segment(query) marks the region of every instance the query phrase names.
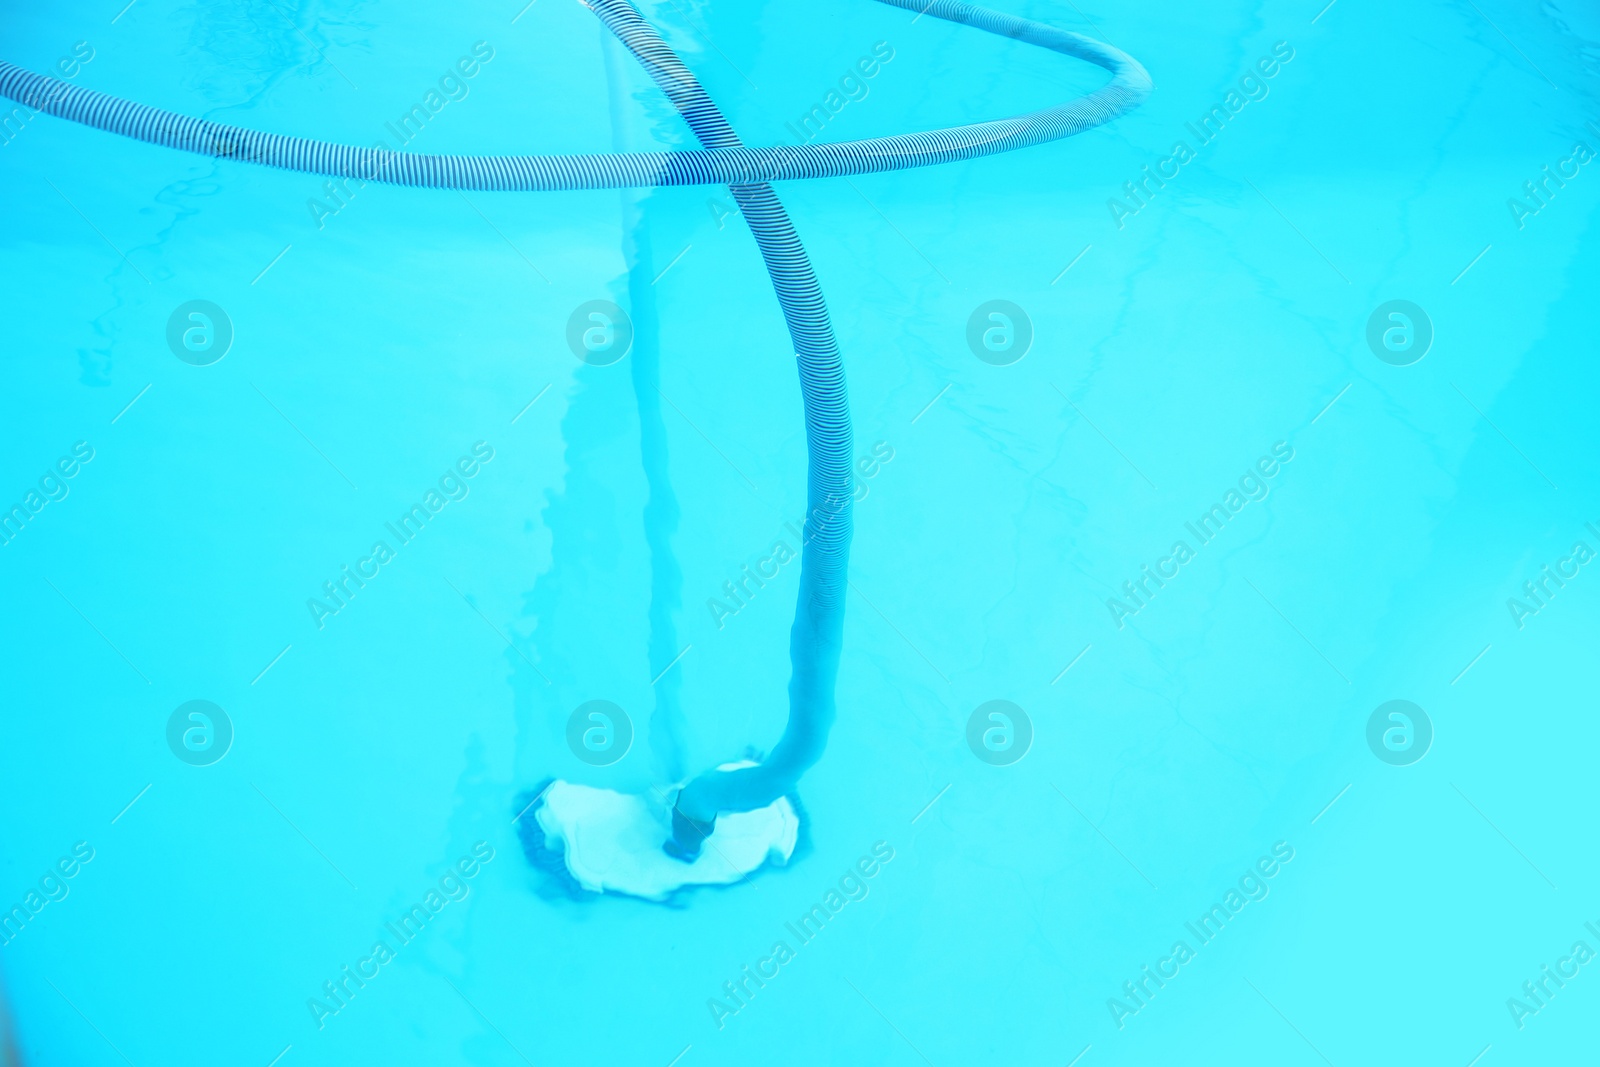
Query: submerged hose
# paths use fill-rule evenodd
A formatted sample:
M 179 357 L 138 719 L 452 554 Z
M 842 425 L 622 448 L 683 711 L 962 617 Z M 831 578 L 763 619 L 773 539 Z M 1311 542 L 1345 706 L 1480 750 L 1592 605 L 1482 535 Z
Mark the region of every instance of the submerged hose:
M 954 0 L 878 0 L 883 3 L 1023 41 L 1092 63 L 1112 72 L 1114 78 L 1099 90 L 1068 103 L 1014 118 L 925 132 L 841 143 L 761 148 L 725 147 L 702 150 L 549 156 L 464 156 L 397 153 L 385 147 L 363 148 L 259 132 L 172 113 L 45 77 L 0 60 L 0 95 L 45 113 L 157 145 L 319 175 L 433 188 L 502 191 L 546 191 L 676 185 L 736 185 L 898 170 L 990 155 L 1063 138 L 1107 122 L 1134 107 L 1148 94 L 1152 83 L 1142 66 L 1118 49 L 1067 31 Z
M 797 356 L 807 432 L 808 502 L 799 596 L 791 636 L 790 716 L 782 737 L 763 763 L 736 771 L 707 771 L 682 789 L 675 804 L 673 852 L 686 857 L 696 855 L 719 814 L 760 809 L 789 792 L 822 754 L 835 714 L 835 685 L 842 642 L 847 565 L 852 526 L 851 431 L 842 364 L 822 295 L 802 245 L 769 182 L 898 170 L 994 154 L 1066 137 L 1101 124 L 1136 107 L 1152 87 L 1145 69 L 1122 51 L 1067 31 L 953 0 L 884 0 L 880 2 L 1020 40 L 1093 63 L 1112 72 L 1112 81 L 1081 99 L 1011 119 L 870 140 L 792 147 L 746 148 L 695 78 L 627 0 L 590 0 L 589 5 L 660 86 L 703 146 L 703 150 L 560 156 L 458 156 L 397 154 L 386 147 L 360 148 L 264 133 L 179 115 L 49 79 L 0 60 L 0 95 L 46 113 L 167 147 L 328 176 L 433 188 L 532 191 L 727 184 L 751 229 L 771 277 Z
M 731 771 L 707 770 L 680 791 L 674 806 L 672 852 L 685 858 L 696 856 L 719 814 L 761 809 L 794 789 L 801 775 L 820 758 L 835 716 L 835 684 L 842 642 L 849 545 L 852 532 L 851 429 L 843 367 L 821 290 L 800 240 L 770 184 L 733 184 L 730 189 L 756 240 L 776 292 L 797 357 L 802 389 L 808 456 L 808 507 L 801 567 L 801 586 L 791 633 L 790 713 L 781 740 L 759 764 Z M 740 139 L 691 72 L 626 0 L 591 0 L 591 7 L 665 93 L 701 143 L 712 150 L 741 148 Z

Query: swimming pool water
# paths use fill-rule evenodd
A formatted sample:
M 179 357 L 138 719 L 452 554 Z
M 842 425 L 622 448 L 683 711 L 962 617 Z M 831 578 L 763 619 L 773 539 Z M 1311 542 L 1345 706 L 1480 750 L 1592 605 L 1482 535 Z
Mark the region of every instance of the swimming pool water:
M 827 300 L 848 377 L 858 466 L 837 720 L 824 757 L 799 785 L 805 836 L 789 866 L 663 904 L 577 897 L 525 859 L 514 817 L 549 776 L 632 793 L 771 746 L 784 726 L 807 450 L 792 348 L 753 240 L 725 187 L 511 194 L 358 186 L 154 147 L 50 117 L 11 113 L 0 146 L 6 315 L 0 505 L 21 507 L 0 544 L 6 683 L 0 965 L 19 1063 L 1034 1064 L 1587 1062 L 1600 1016 L 1600 869 L 1592 846 L 1600 480 L 1592 431 L 1600 22 L 1589 5 L 1311 3 L 1001 6 L 1112 43 L 1149 69 L 1156 91 L 1112 124 L 1044 146 L 916 171 L 777 183 Z M 582 4 L 174 4 L 6 6 L 0 59 L 111 95 L 254 130 L 436 154 L 598 153 L 692 148 L 674 109 Z M 640 5 L 750 146 L 840 142 L 1008 117 L 1070 101 L 1105 84 L 1097 67 L 877 3 L 670 3 Z M 568 331 L 596 301 L 627 308 L 624 355 L 575 358 Z M 614 763 L 569 740 L 575 709 L 614 704 L 633 738 Z

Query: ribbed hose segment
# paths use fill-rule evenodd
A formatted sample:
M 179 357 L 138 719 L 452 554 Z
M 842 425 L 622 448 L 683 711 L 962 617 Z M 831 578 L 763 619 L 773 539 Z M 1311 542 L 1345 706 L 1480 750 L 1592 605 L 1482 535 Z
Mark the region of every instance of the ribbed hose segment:
M 456 156 L 401 153 L 270 134 L 178 115 L 42 76 L 0 60 L 0 95 L 44 113 L 162 146 L 319 175 L 442 189 L 513 191 L 541 191 L 682 185 L 738 185 L 898 170 L 990 155 L 1063 138 L 1104 123 L 1136 106 L 1151 90 L 1148 75 L 1137 62 L 1118 50 L 1073 33 L 968 4 L 937 0 L 925 7 L 914 0 L 878 0 L 883 3 L 1023 41 L 1096 64 L 1112 72 L 1114 78 L 1101 89 L 1069 103 L 1015 118 L 927 132 L 850 142 L 762 148 L 720 146 L 703 150 L 556 156 Z
M 791 637 L 790 713 L 782 738 L 760 765 L 731 772 L 710 770 L 682 789 L 675 805 L 690 822 L 677 845 L 686 854 L 698 849 L 694 824 L 711 825 L 719 814 L 761 808 L 794 789 L 801 775 L 821 756 L 835 715 L 835 684 L 842 639 L 852 511 L 851 459 L 852 433 L 843 368 L 822 293 L 798 235 L 769 183 L 731 185 L 731 189 L 764 259 L 789 330 L 798 361 L 808 446 L 807 512 L 799 594 Z M 591 6 L 673 103 L 702 145 L 714 150 L 742 148 L 738 136 L 694 76 L 626 0 L 591 0 Z

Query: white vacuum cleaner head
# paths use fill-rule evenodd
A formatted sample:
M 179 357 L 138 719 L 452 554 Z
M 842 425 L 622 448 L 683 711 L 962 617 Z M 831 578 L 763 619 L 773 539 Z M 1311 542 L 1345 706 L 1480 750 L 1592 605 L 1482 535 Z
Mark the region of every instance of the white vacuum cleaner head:
M 691 863 L 669 856 L 663 846 L 672 838 L 672 805 L 677 789 L 634 795 L 554 779 L 519 820 L 524 844 L 535 864 L 553 873 L 564 873 L 578 889 L 592 893 L 618 893 L 659 902 L 688 887 L 726 885 L 741 880 L 765 865 L 784 866 L 792 856 L 799 838 L 800 814 L 787 796 L 759 810 L 721 815 L 698 857 Z M 719 766 L 724 771 L 754 765 L 747 761 Z

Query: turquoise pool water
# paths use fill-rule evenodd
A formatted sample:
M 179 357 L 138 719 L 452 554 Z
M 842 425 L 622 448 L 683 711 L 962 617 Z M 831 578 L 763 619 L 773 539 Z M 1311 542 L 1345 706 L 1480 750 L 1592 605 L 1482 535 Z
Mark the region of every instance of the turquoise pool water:
M 1592 1059 L 1600 1001 L 1600 867 L 1592 847 L 1600 481 L 1592 430 L 1600 18 L 1579 3 L 1379 5 L 1006 6 L 1122 48 L 1150 70 L 1155 93 L 1111 125 L 1037 148 L 924 170 L 778 184 L 828 301 L 850 383 L 858 484 L 837 720 L 824 758 L 800 783 L 806 835 L 789 866 L 663 904 L 573 896 L 525 859 L 513 818 L 545 778 L 642 793 L 674 744 L 690 774 L 772 744 L 784 727 L 794 606 L 807 456 L 792 349 L 753 241 L 725 188 L 515 194 L 324 186 L 324 179 L 157 148 L 43 115 L 7 118 L 0 153 L 7 316 L 0 505 L 21 507 L 0 544 L 6 671 L 0 966 L 20 1063 L 792 1064 L 1553 1063 Z M 136 3 L 5 10 L 0 59 L 112 95 L 247 128 L 366 146 L 423 105 L 409 150 L 466 154 L 689 149 L 673 109 L 584 6 L 545 0 L 449 9 Z M 643 6 L 749 145 L 855 140 L 1013 116 L 1090 93 L 1107 80 L 1095 66 L 878 4 L 710 5 Z M 594 300 L 628 307 L 634 337 L 622 358 L 574 358 L 572 315 Z M 614 763 L 568 741 L 573 711 L 597 699 L 621 709 L 633 742 Z

